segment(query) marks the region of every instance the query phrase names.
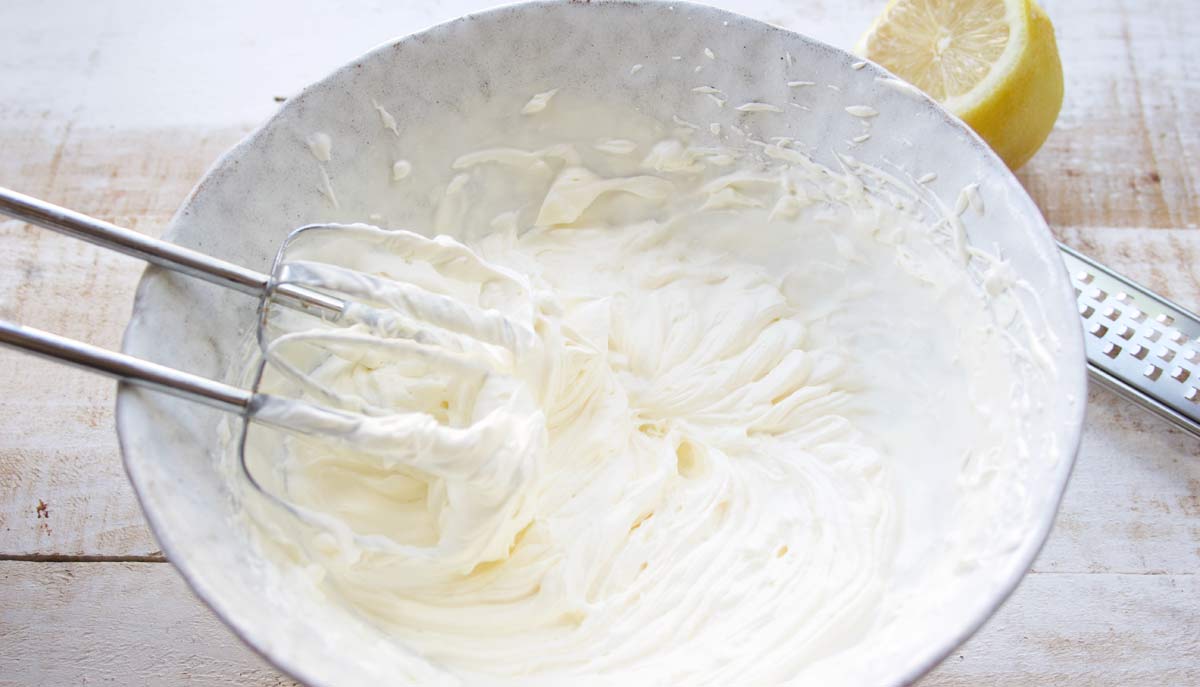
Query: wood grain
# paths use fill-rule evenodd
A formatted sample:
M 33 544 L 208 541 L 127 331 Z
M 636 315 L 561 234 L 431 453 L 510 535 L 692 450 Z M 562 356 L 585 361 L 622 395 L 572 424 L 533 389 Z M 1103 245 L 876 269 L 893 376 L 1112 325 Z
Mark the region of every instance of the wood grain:
M 1060 118 L 1045 145 L 1018 174 L 1053 227 L 1195 228 L 1200 220 L 1200 132 L 1200 44 L 1184 27 L 1200 22 L 1200 3 L 1183 0 L 1046 0 L 1043 4 L 1055 25 L 1064 70 L 1065 96 Z
M 1194 601 L 1200 594 L 1200 576 L 1067 574 L 1029 574 L 1013 597 L 979 633 L 923 681 L 919 687 L 979 687 L 983 685 L 1069 685 L 1073 687 L 1111 687 L 1141 685 L 1183 686 L 1200 684 L 1200 626 L 1196 622 Z
M 239 642 L 187 589 L 169 565 L 124 563 L 46 563 L 0 562 L 0 587 L 28 602 L 0 612 L 0 687 L 83 684 L 184 685 L 199 687 L 236 684 L 246 687 L 278 687 L 294 685 Z M 1005 606 L 975 638 L 962 647 L 919 685 L 923 687 L 978 687 L 982 685 L 1071 685 L 1075 687 L 1110 687 L 1140 685 L 1182 686 L 1200 684 L 1200 663 L 1185 658 L 1200 655 L 1200 629 L 1188 603 L 1200 595 L 1200 577 L 1193 575 L 1066 574 L 1031 574 Z
M 1033 566 L 1034 572 L 1150 575 L 1191 575 L 1200 571 L 1200 464 L 1196 439 L 1100 388 L 1089 392 L 1088 429 L 1050 539 Z M 1200 619 L 1200 597 L 1191 609 Z
M 0 554 L 143 556 L 158 551 L 124 476 L 113 427 L 114 381 L 5 350 L 0 352 L 0 417 L 4 417 L 0 445 Z M 245 128 L 229 128 L 202 134 L 174 130 L 128 133 L 47 126 L 35 134 L 0 127 L 0 149 L 15 151 L 12 156 L 0 156 L 0 177 L 29 194 L 156 236 L 213 158 L 244 135 Z M 0 226 L 0 317 L 113 349 L 117 348 L 144 263 L 8 219 Z M 35 517 L 39 501 L 48 505 L 47 517 Z
M 296 13 L 284 0 L 247 4 L 233 0 L 155 8 L 131 0 L 100 4 L 66 0 L 53 11 L 34 3 L 0 3 L 0 26 L 23 26 L 0 49 L 0 183 L 156 235 L 208 165 L 274 107 L 274 100 L 384 38 L 489 5 L 487 0 L 347 5 Z M 0 686 L 100 683 L 166 685 L 292 685 L 246 649 L 196 601 L 168 564 L 119 562 L 123 559 L 162 560 L 124 476 L 112 425 L 113 383 L 0 350 Z M 983 630 L 921 685 L 1200 685 L 1200 443 L 1103 391 L 1092 390 L 1084 444 L 1052 537 L 1016 595 Z M 1200 21 L 1200 3 L 1189 0 L 1044 0 L 1057 31 L 1066 77 L 1066 100 L 1055 132 L 1019 175 L 1061 239 L 1170 297 L 1200 306 L 1200 43 L 1191 35 Z M 10 221 L 0 221 L 0 316 L 110 347 L 117 347 L 142 264 Z M 846 47 L 853 43 L 883 0 L 718 0 L 720 4 Z M 175 47 L 191 41 L 204 43 L 207 59 Z
M 296 684 L 280 675 L 238 640 L 189 591 L 169 564 L 143 563 L 37 563 L 0 561 L 0 584 L 8 597 L 26 600 L 19 606 L 5 606 L 0 614 L 0 687 L 80 685 L 84 684 L 216 686 L 234 684 L 257 687 L 279 687 Z

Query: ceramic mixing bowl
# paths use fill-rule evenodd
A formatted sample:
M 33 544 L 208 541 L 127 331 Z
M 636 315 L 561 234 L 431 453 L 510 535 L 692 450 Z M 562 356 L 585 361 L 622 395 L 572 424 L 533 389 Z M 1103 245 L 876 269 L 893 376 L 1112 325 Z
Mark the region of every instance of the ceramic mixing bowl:
M 835 150 L 901 175 L 937 174 L 926 186 L 951 207 L 964 184 L 977 183 L 988 209 L 966 223 L 970 243 L 1000 252 L 1027 286 L 1028 308 L 1045 316 L 1033 319 L 1059 373 L 1053 388 L 1038 389 L 1044 419 L 1030 445 L 1040 446 L 1046 459 L 1031 468 L 1023 484 L 1032 514 L 1018 546 L 961 590 L 914 604 L 912 636 L 892 647 L 880 647 L 881 684 L 904 685 L 930 669 L 980 626 L 1011 592 L 1028 569 L 1050 528 L 1077 449 L 1086 389 L 1083 349 L 1071 288 L 1045 221 L 1012 174 L 972 131 L 925 96 L 888 82 L 885 70 L 818 41 L 725 11 L 686 3 L 566 2 L 514 5 L 459 19 L 378 47 L 291 98 L 274 117 L 219 160 L 190 195 L 165 232 L 166 239 L 257 269 L 267 268 L 282 237 L 306 223 L 370 221 L 369 213 L 383 212 L 390 227 L 410 227 L 430 211 L 427 194 L 398 194 L 388 183 L 395 151 L 405 149 L 414 166 L 449 166 L 445 148 L 482 108 L 519 108 L 533 94 L 553 88 L 631 105 L 647 115 L 736 125 L 762 139 L 784 135 L 812 148 L 820 161 L 836 167 Z M 117 422 L 127 471 L 163 550 L 199 596 L 246 642 L 288 674 L 313 685 L 370 686 L 392 684 L 399 664 L 423 684 L 456 684 L 455 677 L 417 656 L 344 608 L 297 589 L 257 550 L 223 466 L 230 434 L 220 413 L 126 385 L 119 392 Z M 233 383 L 242 382 L 242 363 L 255 323 L 254 302 L 245 296 L 150 267 L 139 285 L 124 352 Z M 735 102 L 780 103 L 782 112 L 769 114 L 718 107 L 692 90 L 698 83 L 716 86 Z M 329 164 L 316 165 L 305 139 L 320 130 L 337 142 Z M 850 144 L 864 129 L 844 108 L 862 104 L 877 110 L 869 140 Z M 816 82 L 806 93 L 805 108 L 789 107 L 795 79 Z M 399 137 L 381 127 L 375 102 L 386 106 L 398 123 Z M 324 172 L 337 189 L 336 207 L 324 193 Z

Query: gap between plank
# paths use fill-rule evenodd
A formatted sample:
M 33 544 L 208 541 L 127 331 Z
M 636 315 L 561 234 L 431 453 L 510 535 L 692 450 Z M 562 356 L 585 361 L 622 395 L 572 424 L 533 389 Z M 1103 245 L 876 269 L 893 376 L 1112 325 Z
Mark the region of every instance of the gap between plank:
M 123 562 L 146 563 L 165 563 L 170 561 L 160 551 L 145 555 L 81 555 L 59 554 L 0 554 L 0 562 L 83 563 L 118 563 Z M 1174 572 L 1163 570 L 1133 571 L 1065 571 L 1031 570 L 1026 575 L 1031 576 L 1067 575 L 1084 576 L 1151 576 L 1190 577 L 1199 574 L 1192 571 L 1180 571 Z
M 164 563 L 169 561 L 160 551 L 145 555 L 81 555 L 59 554 L 41 554 L 37 553 L 25 554 L 0 554 L 0 562 L 7 561 L 57 563 L 103 563 L 126 562 L 151 563 Z

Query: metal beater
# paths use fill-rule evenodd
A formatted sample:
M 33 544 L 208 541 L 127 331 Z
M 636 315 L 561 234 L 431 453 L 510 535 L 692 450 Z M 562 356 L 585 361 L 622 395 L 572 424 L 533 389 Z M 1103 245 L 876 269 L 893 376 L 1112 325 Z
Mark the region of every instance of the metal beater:
M 408 231 L 388 231 L 360 225 L 308 225 L 291 232 L 281 245 L 268 275 L 154 238 L 0 187 L 0 213 L 259 298 L 257 338 L 262 358 L 249 390 L 0 319 L 0 344 L 116 378 L 124 382 L 204 404 L 284 431 L 335 441 L 363 429 L 415 418 L 325 389 L 313 381 L 310 372 L 278 355 L 284 348 L 310 347 L 320 352 L 351 352 L 352 357 L 383 352 L 480 379 L 523 365 L 540 342 L 532 329 L 496 310 L 481 308 L 427 288 L 421 279 L 397 280 L 322 262 L 293 249 L 299 239 L 320 239 L 322 235 L 355 238 L 360 256 L 372 251 L 398 256 L 449 275 L 501 286 L 510 297 L 528 302 L 530 291 L 525 278 L 481 259 L 461 243 L 445 237 L 430 239 Z M 246 463 L 246 422 L 241 436 L 240 467 L 253 487 L 304 520 L 311 520 L 301 508 L 263 488 Z M 463 429 L 416 421 L 421 446 L 453 441 Z M 260 393 L 259 387 L 268 366 L 305 399 Z M 355 448 L 368 453 L 383 453 L 389 449 L 375 441 Z M 304 326 L 295 326 L 297 317 L 306 318 Z

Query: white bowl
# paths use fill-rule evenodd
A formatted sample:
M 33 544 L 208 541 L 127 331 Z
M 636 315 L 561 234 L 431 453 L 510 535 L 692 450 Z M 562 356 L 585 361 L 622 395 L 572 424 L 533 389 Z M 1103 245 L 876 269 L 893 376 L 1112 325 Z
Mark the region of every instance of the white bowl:
M 905 685 L 930 669 L 980 626 L 1016 586 L 1047 536 L 1078 446 L 1086 388 L 1083 348 L 1071 288 L 1045 221 L 1010 171 L 965 125 L 923 95 L 879 83 L 888 73 L 828 45 L 736 14 L 689 3 L 525 3 L 470 16 L 385 44 L 331 74 L 287 102 L 279 113 L 216 163 L 176 214 L 165 238 L 253 268 L 266 269 L 281 239 L 295 226 L 322 221 L 365 221 L 384 204 L 390 226 L 406 227 L 429 211 L 429 199 L 388 189 L 387 172 L 398 147 L 410 152 L 416 165 L 447 165 L 446 146 L 479 108 L 500 103 L 517 109 L 531 94 L 557 87 L 630 104 L 665 121 L 672 115 L 737 124 L 764 136 L 788 136 L 815 147 L 818 159 L 834 164 L 831 151 L 861 132 L 861 124 L 845 114 L 847 104 L 868 104 L 879 111 L 870 139 L 853 150 L 856 159 L 885 168 L 938 174 L 929 187 L 950 205 L 966 182 L 978 182 L 989 209 L 967 225 L 971 243 L 999 249 L 1040 299 L 1042 339 L 1060 344 L 1050 352 L 1060 373 L 1055 387 L 1042 390 L 1046 416 L 1045 457 L 1024 484 L 1034 516 L 1018 547 L 977 588 L 924 610 L 945 620 L 916 626 L 924 629 L 892 653 L 895 669 L 883 682 Z M 293 589 L 255 547 L 221 467 L 227 439 L 220 413 L 137 388 L 121 387 L 116 417 L 127 471 L 161 546 L 192 587 L 240 637 L 285 672 L 311 685 L 392 685 L 400 665 L 425 684 L 456 684 L 456 678 L 407 651 L 349 612 Z M 254 323 L 254 299 L 150 267 L 139 286 L 124 351 L 236 384 Z M 788 80 L 818 81 L 806 96 L 811 112 L 793 108 L 769 117 L 725 108 L 719 112 L 690 89 L 700 83 L 716 86 L 736 101 L 787 102 Z M 324 184 L 304 139 L 316 131 L 328 132 L 336 145 L 328 171 L 338 189 L 338 209 L 316 190 Z M 382 129 L 372 101 L 385 105 L 400 123 L 401 139 Z M 414 139 L 431 122 L 437 122 L 443 134 Z M 705 46 L 718 58 L 706 61 Z

